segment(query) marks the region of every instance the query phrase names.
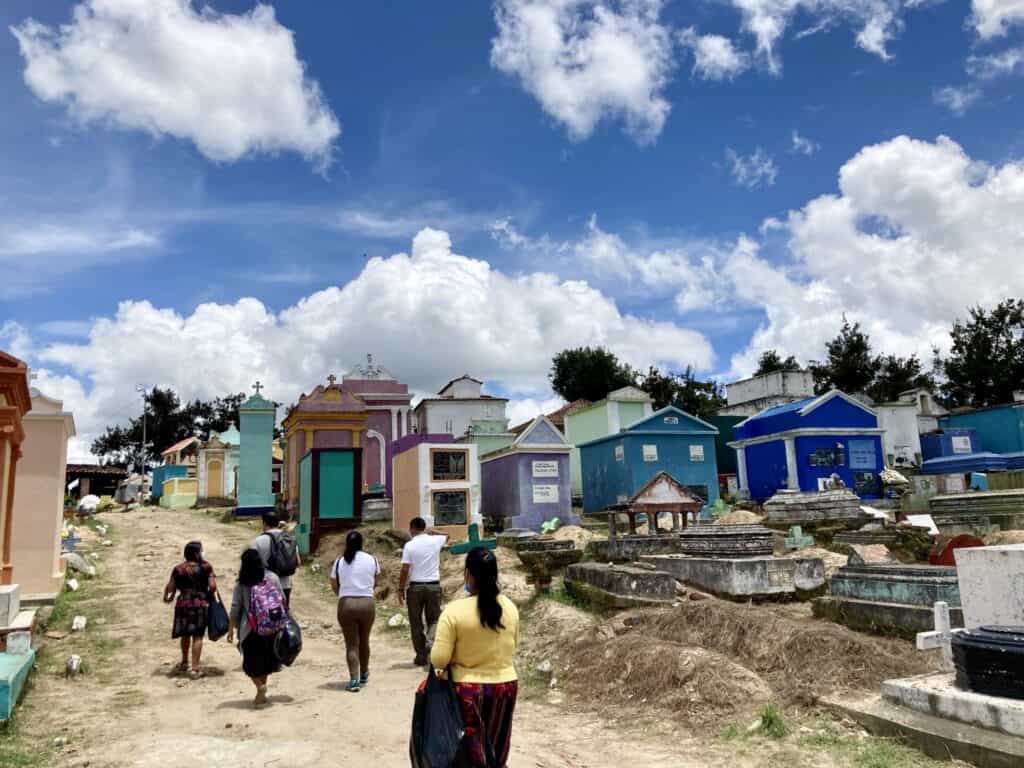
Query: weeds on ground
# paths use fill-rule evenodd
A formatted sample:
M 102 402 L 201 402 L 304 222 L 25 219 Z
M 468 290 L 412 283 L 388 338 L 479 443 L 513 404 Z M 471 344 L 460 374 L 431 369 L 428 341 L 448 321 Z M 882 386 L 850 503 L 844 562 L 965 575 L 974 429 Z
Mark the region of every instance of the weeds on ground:
M 844 732 L 832 722 L 825 721 L 817 724 L 817 731 L 799 738 L 799 743 L 802 747 L 818 751 L 823 759 L 827 756 L 828 762 L 848 765 L 852 768 L 930 768 L 950 763 L 936 761 L 915 749 L 903 745 L 895 741 L 875 737 L 863 738 L 853 734 Z
M 539 592 L 535 591 L 528 604 L 528 608 L 532 608 L 538 602 L 542 600 L 548 600 L 566 605 L 586 613 L 599 616 L 603 616 L 607 613 L 588 601 L 580 600 L 574 596 L 565 589 L 563 584 L 546 592 Z
M 50 764 L 49 754 L 44 750 L 27 744 L 27 740 L 20 734 L 18 727 L 18 719 L 24 716 L 29 705 L 23 703 L 15 712 L 14 717 L 5 723 L 0 724 L 0 766 L 7 768 L 44 768 Z
M 775 739 L 783 739 L 789 732 L 789 727 L 784 718 L 780 709 L 773 703 L 769 703 L 762 708 L 759 715 L 760 719 L 760 731 L 769 737 Z

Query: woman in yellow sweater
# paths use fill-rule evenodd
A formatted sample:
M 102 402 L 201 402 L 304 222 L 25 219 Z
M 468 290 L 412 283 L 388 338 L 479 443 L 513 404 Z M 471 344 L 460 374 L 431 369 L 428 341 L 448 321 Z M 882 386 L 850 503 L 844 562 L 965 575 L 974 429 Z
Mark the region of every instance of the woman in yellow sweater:
M 465 588 L 470 596 L 450 603 L 440 616 L 430 660 L 437 670 L 449 668 L 462 709 L 465 733 L 457 765 L 505 768 L 510 751 L 512 722 L 518 691 L 518 684 L 513 659 L 518 643 L 519 614 L 513 602 L 499 593 L 497 560 L 490 550 L 478 548 L 466 555 Z

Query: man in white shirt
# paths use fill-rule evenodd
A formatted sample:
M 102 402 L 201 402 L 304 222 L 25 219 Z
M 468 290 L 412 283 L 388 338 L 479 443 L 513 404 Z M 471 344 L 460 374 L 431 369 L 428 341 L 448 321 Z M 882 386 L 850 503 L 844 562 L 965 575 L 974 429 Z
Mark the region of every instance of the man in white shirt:
M 406 599 L 415 655 L 416 666 L 427 666 L 437 624 L 441 611 L 440 554 L 447 540 L 447 535 L 427 528 L 425 521 L 418 517 L 411 520 L 409 531 L 411 539 L 403 548 L 402 563 L 399 590 L 399 601 Z

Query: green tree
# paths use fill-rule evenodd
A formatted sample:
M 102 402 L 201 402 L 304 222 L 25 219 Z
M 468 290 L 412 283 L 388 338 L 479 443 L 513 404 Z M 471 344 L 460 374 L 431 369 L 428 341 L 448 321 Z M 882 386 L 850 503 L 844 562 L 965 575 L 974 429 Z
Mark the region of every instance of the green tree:
M 967 406 L 980 407 L 1013 401 L 1013 391 L 1021 389 L 1024 382 L 1024 299 L 1009 298 L 989 311 L 980 306 L 969 309 L 969 318 L 965 321 L 957 320 L 950 332 L 952 343 L 949 357 L 939 363 L 944 379 L 942 393 L 946 404 L 951 407 Z
M 635 385 L 638 375 L 636 371 L 627 364 L 621 363 L 615 355 L 603 347 L 587 347 L 563 350 L 554 356 L 549 377 L 553 390 L 569 403 L 581 399 L 597 401 L 605 398 L 609 392 L 627 386 Z
M 691 366 L 679 373 L 663 373 L 655 367 L 651 366 L 639 386 L 654 399 L 654 407 L 658 409 L 671 405 L 700 418 L 708 418 L 725 405 L 724 388 L 714 380 L 698 380 Z
M 867 394 L 877 403 L 897 401 L 901 393 L 913 388 L 935 389 L 935 381 L 931 373 L 924 371 L 920 360 L 914 355 L 904 358 L 893 355 L 879 356 L 875 361 L 876 369 L 874 379 L 867 389 Z
M 834 388 L 850 394 L 866 392 L 874 380 L 878 361 L 872 357 L 869 338 L 860 328 L 859 323 L 850 324 L 844 314 L 843 324 L 838 335 L 826 344 L 827 357 L 825 361 L 812 361 L 808 366 L 814 378 L 816 393 L 822 394 Z
M 753 375 L 757 376 L 778 371 L 800 371 L 801 367 L 795 356 L 791 355 L 783 359 L 776 349 L 768 349 L 761 354 L 758 363 L 758 368 Z
M 146 409 L 146 435 L 145 458 L 148 465 L 159 461 L 161 451 L 181 440 L 191 436 L 207 439 L 211 432 L 221 432 L 237 421 L 237 409 L 246 396 L 241 393 L 216 398 L 210 401 L 195 400 L 183 405 L 174 390 L 155 387 L 145 395 Z M 94 440 L 90 451 L 106 463 L 126 467 L 138 461 L 143 437 L 142 413 L 131 419 L 127 426 L 108 426 L 103 434 Z

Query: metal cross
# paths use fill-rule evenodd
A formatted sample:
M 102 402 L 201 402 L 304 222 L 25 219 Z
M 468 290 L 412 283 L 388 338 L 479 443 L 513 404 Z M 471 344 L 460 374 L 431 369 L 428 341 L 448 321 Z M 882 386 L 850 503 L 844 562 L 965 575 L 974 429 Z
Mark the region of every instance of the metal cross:
M 255 384 L 254 384 L 252 388 L 255 389 L 257 395 L 259 395 L 264 385 L 263 386 L 259 380 L 257 380 Z

